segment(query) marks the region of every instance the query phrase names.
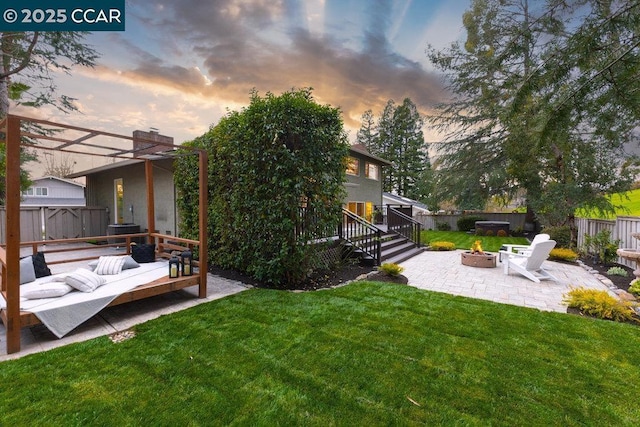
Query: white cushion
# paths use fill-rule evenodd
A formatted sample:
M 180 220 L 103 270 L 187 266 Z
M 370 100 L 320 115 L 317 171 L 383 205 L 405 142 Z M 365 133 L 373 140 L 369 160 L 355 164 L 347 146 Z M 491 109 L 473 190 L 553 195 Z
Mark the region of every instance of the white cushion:
M 48 282 L 43 284 L 39 284 L 24 290 L 23 292 L 21 289 L 21 297 L 28 299 L 33 299 L 50 298 L 63 296 L 73 290 L 72 287 L 64 283 L 54 282 Z
M 68 275 L 65 280 L 65 283 L 82 292 L 92 292 L 99 287 L 106 283 L 106 279 L 103 277 L 87 269 L 80 268 Z
M 123 259 L 124 257 L 124 265 L 122 266 L 122 270 L 125 270 L 140 267 L 140 265 L 129 255 L 122 256 Z M 98 264 L 99 260 L 94 260 L 90 262 L 89 261 L 88 266 L 94 272 Z
M 32 256 L 28 256 L 21 259 L 19 264 L 20 268 L 20 284 L 28 283 L 36 280 L 35 268 L 34 268 Z
M 98 260 L 97 267 L 96 265 L 95 273 L 99 275 L 111 275 L 118 274 L 122 271 L 125 261 L 124 257 L 120 256 L 101 256 Z

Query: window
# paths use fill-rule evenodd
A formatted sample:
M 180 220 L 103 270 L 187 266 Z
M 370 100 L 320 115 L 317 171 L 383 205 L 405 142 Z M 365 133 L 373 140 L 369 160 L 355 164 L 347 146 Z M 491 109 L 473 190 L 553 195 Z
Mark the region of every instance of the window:
M 124 223 L 124 203 L 123 198 L 124 194 L 123 181 L 122 177 L 114 180 L 114 207 L 115 217 L 114 219 L 116 224 L 120 224 Z
M 46 187 L 31 187 L 26 190 L 22 193 L 26 196 L 48 196 L 48 188 Z
M 379 180 L 379 169 L 378 165 L 366 162 L 365 167 L 365 176 L 370 179 Z
M 354 175 L 357 176 L 359 175 L 359 160 L 353 157 L 349 157 L 348 160 L 346 173 L 350 175 Z

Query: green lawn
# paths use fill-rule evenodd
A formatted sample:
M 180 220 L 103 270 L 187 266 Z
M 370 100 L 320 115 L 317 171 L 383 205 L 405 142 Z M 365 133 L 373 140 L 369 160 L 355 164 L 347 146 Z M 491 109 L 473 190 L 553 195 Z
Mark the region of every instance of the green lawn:
M 458 231 L 445 231 L 423 230 L 420 238 L 425 245 L 432 241 L 449 241 L 455 244 L 457 249 L 470 249 L 474 241 L 480 240 L 483 250 L 490 252 L 498 252 L 500 248 L 503 244 L 530 244 L 526 238 L 522 237 L 477 236 Z
M 255 289 L 156 319 L 136 327 L 137 337 L 114 345 L 106 337 L 0 363 L 0 425 L 279 425 L 501 425 L 632 426 L 640 421 L 640 371 L 638 367 L 639 327 L 446 295 L 393 284 L 360 282 L 336 289 L 303 293 Z
M 589 212 L 582 210 L 578 210 L 575 215 L 579 217 L 589 218 L 614 219 L 618 216 L 640 216 L 640 189 L 636 189 L 625 193 L 616 193 L 610 196 L 611 202 L 616 205 L 622 206 L 616 210 L 615 215 L 601 215 L 596 212 Z

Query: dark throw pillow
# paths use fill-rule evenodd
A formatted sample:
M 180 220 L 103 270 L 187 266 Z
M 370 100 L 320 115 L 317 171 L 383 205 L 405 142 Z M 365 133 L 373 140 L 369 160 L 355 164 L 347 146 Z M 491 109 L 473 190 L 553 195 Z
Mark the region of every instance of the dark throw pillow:
M 136 262 L 141 263 L 149 263 L 155 261 L 155 244 L 138 244 L 131 246 L 132 257 Z
M 52 274 L 46 263 L 44 253 L 42 252 L 37 252 L 32 258 L 35 274 L 37 278 L 48 276 Z

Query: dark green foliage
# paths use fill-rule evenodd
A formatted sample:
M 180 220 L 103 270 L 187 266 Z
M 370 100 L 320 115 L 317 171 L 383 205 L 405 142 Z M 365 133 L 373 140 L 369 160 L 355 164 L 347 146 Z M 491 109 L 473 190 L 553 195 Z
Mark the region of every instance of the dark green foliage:
M 319 105 L 314 101 L 310 90 L 305 89 L 276 96 L 269 92 L 264 98 L 253 92 L 249 107 L 229 114 L 206 134 L 191 143 L 207 148 L 209 155 L 209 220 L 210 262 L 221 267 L 237 269 L 261 281 L 278 286 L 288 287 L 304 280 L 315 267 L 318 260 L 316 253 L 324 246 L 310 243 L 316 239 L 334 235 L 336 226 L 339 222 L 344 192 L 343 184 L 348 147 L 339 110 L 328 106 Z M 194 184 L 182 184 L 182 179 L 191 183 L 197 179 L 191 158 L 184 158 L 176 169 L 176 182 L 182 194 Z M 179 206 L 183 220 L 181 230 L 197 230 L 194 200 L 183 199 Z
M 584 250 L 590 255 L 596 257 L 598 261 L 604 265 L 607 265 L 613 262 L 617 259 L 617 250 L 620 243 L 620 239 L 612 240 L 611 237 L 611 231 L 607 229 L 602 229 L 594 235 L 584 234 Z
M 479 216 L 461 216 L 457 221 L 457 227 L 459 231 L 467 232 L 475 228 L 475 221 L 482 221 L 486 219 Z
M 556 241 L 556 248 L 571 248 L 571 231 L 569 226 L 556 226 L 554 227 L 545 227 L 543 230 L 544 233 L 549 234 L 551 240 Z
M 440 231 L 449 231 L 451 230 L 451 226 L 449 223 L 445 222 L 437 222 L 436 225 L 437 230 Z

